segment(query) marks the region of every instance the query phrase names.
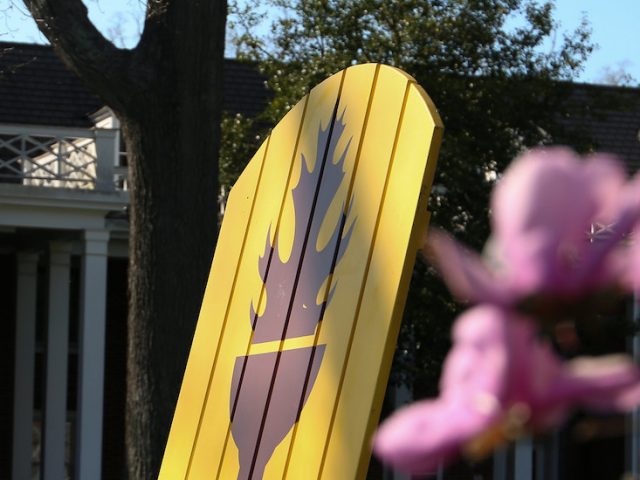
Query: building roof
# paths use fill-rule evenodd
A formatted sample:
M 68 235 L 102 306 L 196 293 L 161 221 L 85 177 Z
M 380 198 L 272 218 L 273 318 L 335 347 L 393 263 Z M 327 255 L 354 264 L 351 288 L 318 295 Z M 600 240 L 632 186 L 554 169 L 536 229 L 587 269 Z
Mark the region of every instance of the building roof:
M 615 154 L 624 160 L 632 172 L 640 169 L 640 88 L 600 85 L 574 84 L 570 100 L 572 106 L 569 110 L 575 112 L 564 118 L 560 119 L 569 132 L 589 140 L 594 151 L 611 153 Z
M 57 126 L 86 127 L 92 124 L 89 116 L 103 106 L 101 100 L 87 90 L 79 80 L 57 57 L 50 46 L 4 42 L 0 42 L 0 123 L 52 125 Z M 561 119 L 568 131 L 589 139 L 595 150 L 615 153 L 627 162 L 631 170 L 638 170 L 640 166 L 640 88 L 635 88 L 575 84 L 571 100 L 576 106 L 574 114 Z M 223 108 L 229 112 L 253 116 L 261 112 L 268 98 L 264 77 L 259 74 L 255 66 L 226 58 L 225 65 Z
M 49 46 L 11 43 L 1 42 L 0 47 L 0 122 L 5 123 L 33 124 L 59 126 L 81 127 L 90 126 L 89 114 L 100 108 L 103 104 L 99 98 L 88 91 L 73 73 L 69 71 L 57 57 Z
M 97 96 L 89 92 L 75 74 L 71 72 L 55 54 L 50 46 L 7 42 L 0 42 L 0 123 L 29 124 L 74 127 L 87 127 L 92 125 L 90 115 L 105 105 Z M 224 93 L 223 106 L 226 111 L 250 116 L 254 116 L 262 111 L 268 98 L 264 79 L 254 66 L 227 58 L 224 63 Z

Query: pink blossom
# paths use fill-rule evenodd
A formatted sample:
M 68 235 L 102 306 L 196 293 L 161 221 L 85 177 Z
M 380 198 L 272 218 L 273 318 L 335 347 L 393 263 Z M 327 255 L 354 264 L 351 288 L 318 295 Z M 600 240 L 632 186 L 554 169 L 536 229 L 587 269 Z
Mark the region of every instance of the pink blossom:
M 627 241 L 634 228 L 640 232 L 640 176 L 628 181 L 621 165 L 610 157 L 599 155 L 582 160 L 567 148 L 532 150 L 512 164 L 494 190 L 491 203 L 493 233 L 484 259 L 469 251 L 442 233 L 431 234 L 430 244 L 436 256 L 435 261 L 452 291 L 459 297 L 479 304 L 462 315 L 453 327 L 453 347 L 444 363 L 440 398 L 421 401 L 398 412 L 383 424 L 374 440 L 374 450 L 384 460 L 402 470 L 426 474 L 463 453 L 475 458 L 490 452 L 495 445 L 523 434 L 539 432 L 559 424 L 576 407 L 606 411 L 627 411 L 640 404 L 640 369 L 625 355 L 577 358 L 563 363 L 548 343 L 537 335 L 540 321 L 572 321 L 576 314 L 590 313 L 591 302 L 621 288 L 631 289 L 640 285 L 640 246 Z M 571 345 L 577 339 L 564 335 L 564 344 Z M 599 227 L 602 233 L 593 237 L 593 227 Z
M 624 277 L 623 280 L 624 284 L 628 289 L 636 292 L 640 292 L 640 226 L 637 226 L 630 236 L 629 246 L 627 250 L 623 249 L 618 253 L 618 261 L 620 265 L 619 269 Z
M 374 450 L 381 459 L 401 470 L 413 473 L 432 473 L 440 464 L 449 462 L 461 453 L 479 456 L 489 451 L 498 443 L 525 431 L 534 432 L 544 430 L 561 422 L 572 408 L 582 407 L 606 411 L 626 411 L 640 403 L 640 372 L 629 358 L 619 355 L 590 358 L 584 357 L 563 363 L 546 342 L 537 338 L 535 323 L 529 318 L 497 306 L 484 305 L 471 308 L 457 320 L 453 330 L 453 347 L 445 361 L 439 398 L 418 402 L 396 413 L 381 426 L 374 440 Z
M 534 295 L 550 295 L 575 298 L 606 288 L 627 286 L 632 278 L 640 277 L 640 271 L 630 270 L 636 263 L 625 261 L 627 253 L 621 242 L 640 220 L 640 176 L 628 182 L 622 166 L 611 157 L 603 155 L 589 157 L 583 161 L 570 150 L 563 148 L 530 150 L 512 164 L 494 189 L 491 201 L 492 238 L 489 245 L 494 254 L 488 263 L 447 236 L 436 232 L 430 235 L 430 245 L 435 253 L 435 261 L 453 293 L 462 299 L 508 306 Z M 591 242 L 588 234 L 594 225 L 610 225 L 609 233 L 600 240 Z

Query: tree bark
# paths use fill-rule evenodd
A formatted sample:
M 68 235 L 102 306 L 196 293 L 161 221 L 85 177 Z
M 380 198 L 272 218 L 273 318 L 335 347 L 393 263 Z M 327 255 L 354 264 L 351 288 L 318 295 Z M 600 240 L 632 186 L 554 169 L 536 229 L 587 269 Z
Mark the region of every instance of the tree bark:
M 222 100 L 222 70 L 226 8 L 226 0 L 157 0 L 149 3 L 144 31 L 137 47 L 132 50 L 120 50 L 104 39 L 87 18 L 86 9 L 79 0 L 24 0 L 42 30 L 63 60 L 112 108 L 121 121 L 129 156 L 129 184 L 131 188 L 126 439 L 128 470 L 130 479 L 149 479 L 157 477 L 197 317 L 216 239 L 219 129 Z

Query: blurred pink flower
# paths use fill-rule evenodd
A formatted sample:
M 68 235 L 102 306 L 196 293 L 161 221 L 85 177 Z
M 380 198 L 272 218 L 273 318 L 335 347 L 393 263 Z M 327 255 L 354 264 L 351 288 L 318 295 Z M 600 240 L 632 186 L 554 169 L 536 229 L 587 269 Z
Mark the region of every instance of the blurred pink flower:
M 489 243 L 490 256 L 487 262 L 455 242 L 452 238 L 437 232 L 431 233 L 429 243 L 435 254 L 435 262 L 453 293 L 460 298 L 476 303 L 487 302 L 505 306 L 511 306 L 533 295 L 551 295 L 556 297 L 575 298 L 606 288 L 626 286 L 635 278 L 640 277 L 640 262 L 629 262 L 628 255 L 621 242 L 632 230 L 640 218 L 640 177 L 627 181 L 623 167 L 611 157 L 603 155 L 592 156 L 583 161 L 569 149 L 556 148 L 530 150 L 514 162 L 494 189 L 491 201 L 492 238 Z M 595 224 L 611 226 L 599 241 L 590 242 L 589 233 Z
M 640 369 L 625 355 L 579 358 L 564 362 L 538 334 L 538 326 L 552 320 L 556 332 L 568 325 L 561 342 L 570 347 L 578 342 L 571 322 L 593 314 L 592 307 L 622 289 L 633 289 L 640 285 L 640 246 L 627 240 L 634 228 L 640 233 L 640 176 L 628 181 L 621 165 L 609 156 L 598 155 L 583 160 L 566 148 L 531 150 L 513 163 L 493 191 L 491 206 L 493 231 L 484 260 L 441 233 L 431 234 L 429 242 L 437 265 L 452 291 L 459 297 L 480 304 L 463 314 L 453 327 L 453 347 L 445 361 L 439 398 L 415 403 L 394 415 L 382 425 L 374 440 L 374 451 L 385 461 L 407 472 L 428 473 L 462 453 L 474 458 L 490 452 L 496 445 L 526 433 L 535 433 L 558 425 L 576 406 L 606 411 L 627 411 L 640 404 Z
M 524 431 L 533 432 L 544 430 L 561 422 L 571 409 L 579 406 L 599 410 L 627 411 L 640 403 L 640 372 L 629 358 L 619 355 L 576 359 L 563 363 L 547 344 L 537 337 L 535 323 L 528 318 L 496 306 L 482 305 L 469 310 L 458 319 L 453 330 L 453 347 L 445 361 L 439 398 L 418 402 L 401 410 L 383 423 L 374 440 L 374 451 L 384 461 L 401 470 L 413 473 L 432 473 L 442 463 L 447 463 L 463 452 L 473 457 L 483 456 L 501 442 L 512 439 Z

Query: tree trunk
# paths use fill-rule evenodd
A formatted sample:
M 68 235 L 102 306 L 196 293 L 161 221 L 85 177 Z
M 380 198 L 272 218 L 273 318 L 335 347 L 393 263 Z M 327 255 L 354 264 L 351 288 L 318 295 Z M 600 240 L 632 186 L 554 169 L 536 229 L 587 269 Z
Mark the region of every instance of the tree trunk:
M 147 109 L 150 118 L 140 123 L 126 119 L 123 124 L 125 136 L 132 159 L 130 171 L 132 185 L 130 236 L 127 406 L 126 425 L 127 453 L 130 479 L 152 479 L 157 475 L 190 346 L 215 243 L 217 194 L 215 153 L 219 142 L 219 133 L 210 131 L 199 134 L 178 131 L 171 119 L 171 112 Z M 199 118 L 194 111 L 192 117 Z
M 180 8 L 172 11 L 174 26 L 164 35 L 159 35 L 147 53 L 160 67 L 148 93 L 130 104 L 123 116 L 123 132 L 130 156 L 131 199 L 127 394 L 126 437 L 129 478 L 134 479 L 157 478 L 209 270 L 217 233 L 217 157 L 220 140 L 219 126 L 222 97 L 222 63 L 223 41 L 218 42 L 216 53 L 205 47 L 199 38 L 188 38 L 211 27 L 198 28 L 198 24 L 207 20 L 190 18 Z
M 121 121 L 129 155 L 129 183 L 131 191 L 126 446 L 129 478 L 144 480 L 157 477 L 197 318 L 217 234 L 218 154 L 222 100 L 222 73 L 226 11 L 226 0 L 156 0 L 148 3 L 144 30 L 138 46 L 132 50 L 117 49 L 98 32 L 88 19 L 86 8 L 80 0 L 23 0 L 58 54 L 105 103 L 112 108 Z

